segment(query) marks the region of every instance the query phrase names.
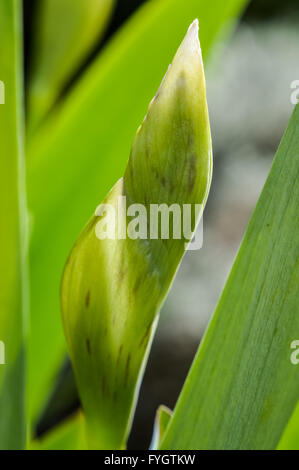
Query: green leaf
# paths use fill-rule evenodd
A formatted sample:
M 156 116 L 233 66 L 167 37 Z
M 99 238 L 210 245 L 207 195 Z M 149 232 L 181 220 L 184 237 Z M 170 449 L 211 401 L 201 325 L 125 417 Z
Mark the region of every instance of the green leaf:
M 154 427 L 154 431 L 152 440 L 150 448 L 151 450 L 155 450 L 158 449 L 163 439 L 168 425 L 172 416 L 172 412 L 170 409 L 163 405 L 161 405 L 158 409 L 156 415 Z
M 36 424 L 35 431 L 38 435 L 43 434 L 47 430 L 51 429 L 54 425 L 60 422 L 62 418 L 67 416 L 71 413 L 78 407 L 79 403 L 78 393 L 72 368 L 68 358 L 63 364 L 57 375 L 52 382 L 50 392 L 50 397 L 39 416 Z
M 0 0 L 0 90 L 1 94 L 0 103 L 0 192 L 1 196 L 0 225 L 1 288 L 0 295 L 0 363 L 0 449 L 20 449 L 25 446 L 26 438 L 25 407 L 25 327 L 27 310 L 26 227 L 25 177 L 23 147 L 23 107 L 22 56 L 22 23 L 21 0 Z
M 62 424 L 56 427 L 49 432 L 44 436 L 31 442 L 30 446 L 30 450 L 86 450 L 86 445 L 84 437 L 84 420 L 82 415 L 78 413 L 62 423 Z
M 297 106 L 281 143 L 268 178 L 246 233 L 230 275 L 211 322 L 187 379 L 162 445 L 162 449 L 275 449 L 298 400 L 299 368 L 291 363 L 291 343 L 299 337 L 299 317 L 297 291 L 298 287 L 298 241 L 299 221 L 298 216 L 299 194 L 299 106 Z
M 299 450 L 299 401 L 297 406 L 284 432 L 277 448 L 279 450 Z
M 178 50 L 158 91 L 150 105 L 146 116 L 136 135 L 124 177 L 117 182 L 85 228 L 74 246 L 65 268 L 61 290 L 62 314 L 66 337 L 87 424 L 89 447 L 97 449 L 120 449 L 125 447 L 134 412 L 140 384 L 160 309 L 185 251 L 186 245 L 193 234 L 182 233 L 182 222 L 183 206 L 190 204 L 194 215 L 195 204 L 205 205 L 210 185 L 212 169 L 211 140 L 203 66 L 198 36 L 198 22 L 194 21 Z M 178 207 L 178 220 L 174 215 L 167 238 L 158 230 L 155 239 L 149 228 L 159 228 L 158 216 L 154 216 L 152 210 L 154 205 L 168 205 L 165 209 Z M 130 232 L 136 216 L 142 235 Z M 194 232 L 201 211 L 193 217 L 193 224 L 188 231 Z M 105 232 L 108 224 L 115 231 L 110 236 Z M 124 226 L 125 234 L 118 235 Z M 173 234 L 177 228 L 177 239 Z
M 103 198 L 115 181 L 123 174 L 137 122 L 141 121 L 148 102 L 153 95 L 188 25 L 198 15 L 200 19 L 200 32 L 203 55 L 207 56 L 215 37 L 235 19 L 246 2 L 242 0 L 219 1 L 215 9 L 210 0 L 189 0 L 185 2 L 178 0 L 160 0 L 146 3 L 117 34 L 74 89 L 60 110 L 30 144 L 28 187 L 31 207 L 34 217 L 34 222 L 31 252 L 32 319 L 31 324 L 32 333 L 30 361 L 31 386 L 30 390 L 31 408 L 35 414 L 46 394 L 53 375 L 63 357 L 64 343 L 59 312 L 59 288 L 61 273 L 71 246 L 85 222 L 94 211 L 95 205 Z
M 30 74 L 28 103 L 29 107 L 29 125 L 32 131 L 37 126 L 51 108 L 67 83 L 78 70 L 83 60 L 90 51 L 92 47 L 103 33 L 107 25 L 115 0 L 38 0 L 37 5 L 37 14 L 35 20 L 35 33 L 33 37 L 33 44 L 30 56 L 31 66 Z

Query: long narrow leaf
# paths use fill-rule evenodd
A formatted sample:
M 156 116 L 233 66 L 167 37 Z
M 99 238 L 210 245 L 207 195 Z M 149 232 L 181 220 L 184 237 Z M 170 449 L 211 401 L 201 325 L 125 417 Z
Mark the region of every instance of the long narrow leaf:
M 1 342 L 0 387 L 0 449 L 19 449 L 24 447 L 26 438 L 25 407 L 25 339 L 24 325 L 27 312 L 26 232 L 25 176 L 23 152 L 23 93 L 22 70 L 22 29 L 21 0 L 0 0 L 0 74 L 1 84 L 0 125 L 0 190 L 1 198 L 0 223 L 1 227 L 0 236 L 1 280 L 0 299 L 0 338 Z
M 299 367 L 291 363 L 291 342 L 298 339 L 299 326 L 298 291 L 299 273 L 298 265 L 299 257 L 298 241 L 299 221 L 298 214 L 299 196 L 299 107 L 297 105 L 280 146 L 270 173 L 211 323 L 205 336 L 184 387 L 162 445 L 162 449 L 275 449 L 298 400 L 299 394 Z
M 52 106 L 64 87 L 81 65 L 82 60 L 87 56 L 95 42 L 105 30 L 115 0 L 38 0 L 37 5 L 37 13 L 35 21 L 32 50 L 30 56 L 30 61 L 29 102 L 29 126 L 34 129 L 45 116 Z
M 299 402 L 284 432 L 277 448 L 279 450 L 299 450 Z M 299 339 L 299 334 L 298 337 Z
M 84 423 L 83 416 L 79 413 L 66 420 L 60 425 L 56 427 L 49 432 L 44 436 L 42 438 L 34 440 L 30 445 L 30 450 L 85 450 L 87 447 L 84 438 Z
M 172 416 L 172 411 L 168 408 L 163 405 L 161 405 L 158 409 L 156 413 L 155 421 L 154 426 L 154 430 L 150 448 L 154 450 L 158 448 L 162 442 L 165 435 L 166 430 Z

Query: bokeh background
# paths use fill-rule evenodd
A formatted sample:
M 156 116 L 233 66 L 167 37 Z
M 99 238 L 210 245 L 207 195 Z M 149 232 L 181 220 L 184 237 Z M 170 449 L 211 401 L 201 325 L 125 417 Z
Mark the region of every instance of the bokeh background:
M 275 153 L 293 108 L 290 99 L 291 92 L 290 83 L 299 78 L 298 46 L 299 42 L 299 6 L 297 0 L 253 0 L 249 5 L 229 41 L 224 44 L 219 43 L 206 65 L 208 98 L 214 150 L 214 176 L 210 195 L 204 216 L 204 241 L 202 250 L 187 252 L 161 315 L 160 325 L 153 346 L 141 391 L 140 398 L 128 448 L 145 449 L 150 443 L 156 409 L 161 403 L 173 409 L 199 343 L 219 297 L 248 223 L 270 168 Z M 38 437 L 62 418 L 75 410 L 80 405 L 74 393 L 66 408 L 58 386 L 58 391 L 39 420 L 36 430 Z M 95 56 L 117 30 L 144 1 L 139 0 L 119 0 L 104 39 L 94 50 L 78 72 L 79 76 Z M 24 13 L 25 35 L 26 77 L 30 66 L 30 51 L 32 24 L 37 1 L 26 0 Z M 67 361 L 57 380 L 68 377 L 70 385 L 72 381 L 69 365 Z M 70 81 L 63 91 L 62 98 L 73 85 Z

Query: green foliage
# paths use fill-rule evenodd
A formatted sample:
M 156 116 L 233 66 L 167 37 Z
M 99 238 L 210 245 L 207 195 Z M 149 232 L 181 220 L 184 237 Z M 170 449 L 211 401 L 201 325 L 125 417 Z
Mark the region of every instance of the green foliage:
M 66 351 L 59 312 L 59 285 L 66 258 L 83 225 L 118 178 L 124 174 L 104 201 L 115 203 L 116 195 L 126 195 L 131 204 L 205 202 L 211 175 L 210 139 L 202 69 L 193 63 L 198 72 L 192 79 L 191 65 L 186 76 L 183 46 L 150 107 L 148 114 L 136 136 L 128 166 L 127 161 L 135 130 L 189 23 L 198 16 L 203 57 L 205 61 L 215 41 L 232 27 L 247 0 L 154 0 L 146 2 L 113 37 L 82 74 L 80 68 L 106 30 L 115 2 L 111 0 L 38 0 L 29 51 L 27 134 L 28 196 L 31 214 L 30 267 L 31 310 L 29 343 L 26 334 L 28 309 L 27 236 L 27 216 L 23 146 L 22 0 L 0 0 L 0 94 L 5 83 L 5 104 L 0 104 L 0 177 L 1 181 L 0 242 L 1 259 L 0 340 L 4 342 L 6 366 L 0 365 L 0 449 L 24 448 L 32 427 L 30 420 L 36 420 L 51 393 L 53 377 Z M 296 107 L 226 285 L 173 414 L 163 407 L 157 411 L 152 447 L 167 449 L 299 449 L 298 369 L 290 361 L 290 346 L 299 327 L 296 288 L 298 284 L 298 192 L 299 111 Z M 29 445 L 33 449 L 86 449 L 84 428 L 87 423 L 89 447 L 123 448 L 131 425 L 141 379 L 160 309 L 184 252 L 184 240 L 98 241 L 94 230 L 100 219 L 94 216 L 82 233 L 72 252 L 65 270 L 62 292 L 64 324 L 85 413 L 74 416 Z M 72 376 L 60 383 L 65 402 L 74 392 Z M 27 352 L 28 350 L 29 390 L 26 398 Z M 59 411 L 59 403 L 52 403 L 47 412 Z M 26 420 L 26 400 L 30 402 Z
M 32 333 L 29 358 L 30 386 L 30 414 L 36 416 L 42 403 L 46 398 L 53 375 L 63 357 L 65 350 L 59 310 L 59 288 L 62 270 L 70 248 L 98 203 L 124 171 L 137 123 L 141 121 L 145 110 L 186 30 L 187 25 L 198 15 L 200 22 L 200 34 L 203 56 L 206 57 L 216 37 L 230 26 L 246 2 L 242 0 L 215 1 L 212 15 L 210 0 L 189 0 L 183 4 L 180 0 L 156 0 L 147 3 L 125 24 L 96 59 L 59 108 L 28 144 L 28 182 L 30 207 L 33 215 L 33 230 L 30 256 L 32 297 L 31 306 L 31 327 Z
M 23 115 L 22 50 L 21 4 L 20 0 L 1 0 L 0 5 L 0 78 L 4 85 L 5 104 L 0 104 L 0 185 L 1 199 L 0 222 L 1 227 L 0 236 L 1 276 L 0 305 L 0 340 L 4 343 L 5 365 L 0 364 L 0 449 L 15 449 L 24 447 L 26 438 L 25 403 L 25 363 L 26 359 L 25 338 L 25 326 L 27 313 L 26 222 L 25 174 L 23 152 Z
M 299 450 L 299 402 L 284 432 L 277 448 L 279 450 Z
M 38 0 L 37 5 L 37 11 L 31 56 L 31 70 L 29 84 L 29 125 L 31 130 L 37 126 L 51 108 L 70 79 L 78 69 L 82 61 L 89 52 L 95 42 L 105 30 L 109 16 L 114 5 L 114 0 Z
M 84 435 L 84 422 L 82 414 L 77 414 L 66 420 L 60 425 L 56 427 L 40 439 L 37 439 L 30 444 L 30 450 L 86 450 L 86 445 Z
M 298 389 L 299 369 L 292 364 L 290 346 L 299 327 L 299 317 L 297 293 L 299 277 L 298 264 L 298 242 L 299 220 L 297 216 L 299 201 L 298 167 L 299 163 L 299 106 L 297 106 L 279 148 L 270 173 L 250 223 L 228 280 L 184 387 L 162 445 L 162 449 L 275 449 L 298 400 Z
M 165 435 L 166 430 L 172 416 L 172 411 L 168 408 L 163 405 L 161 405 L 158 409 L 156 415 L 154 427 L 154 431 L 152 440 L 151 445 L 151 449 L 158 449 L 162 442 Z
M 114 214 L 107 213 L 103 219 L 93 216 L 76 243 L 65 268 L 61 290 L 63 319 L 67 340 L 87 423 L 90 448 L 124 448 L 131 424 L 140 382 L 159 311 L 185 250 L 186 241 L 182 235 L 180 239 L 151 239 L 148 232 L 145 239 L 117 238 L 101 238 L 103 225 L 114 225 Z M 198 25 L 196 20 L 189 29 L 158 91 L 150 105 L 146 116 L 137 132 L 124 178 L 118 181 L 96 212 L 103 217 L 109 203 L 117 215 L 121 204 L 138 204 L 132 216 L 136 217 L 141 205 L 149 211 L 150 204 L 178 204 L 182 211 L 184 204 L 198 204 L 205 205 L 211 181 L 212 163 L 211 141 L 203 66 L 198 37 Z M 117 217 L 116 233 L 120 233 L 122 225 L 128 233 L 132 222 L 126 216 L 126 210 Z M 143 214 L 139 214 L 138 222 L 141 226 Z M 144 218 L 146 233 L 149 222 Z M 193 232 L 197 221 L 193 220 Z

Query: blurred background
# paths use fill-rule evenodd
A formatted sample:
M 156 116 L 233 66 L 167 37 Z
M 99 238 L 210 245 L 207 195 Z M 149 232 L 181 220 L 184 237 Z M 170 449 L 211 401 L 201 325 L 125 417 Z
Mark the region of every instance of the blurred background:
M 133 449 L 146 449 L 150 443 L 156 409 L 161 403 L 173 409 L 197 348 L 220 295 L 247 225 L 268 173 L 275 153 L 292 111 L 290 83 L 299 78 L 298 46 L 299 42 L 299 6 L 297 0 L 252 0 L 243 14 L 240 22 L 227 43 L 218 43 L 206 65 L 207 85 L 214 154 L 214 174 L 210 196 L 204 215 L 204 242 L 201 250 L 187 252 L 172 289 L 161 314 L 159 329 L 154 342 L 145 376 L 129 445 Z M 59 384 L 61 379 L 67 377 L 72 384 L 70 365 L 66 362 L 57 379 L 57 394 L 52 397 L 37 425 L 36 432 L 40 436 L 55 423 L 78 407 L 78 398 L 74 393 L 65 408 Z M 77 72 L 79 76 L 112 36 L 144 1 L 138 0 L 119 0 L 103 39 L 93 50 Z M 35 11 L 38 1 L 26 0 L 24 14 L 25 34 L 26 78 L 30 72 L 30 49 Z M 59 100 L 67 94 L 75 77 L 65 86 Z

